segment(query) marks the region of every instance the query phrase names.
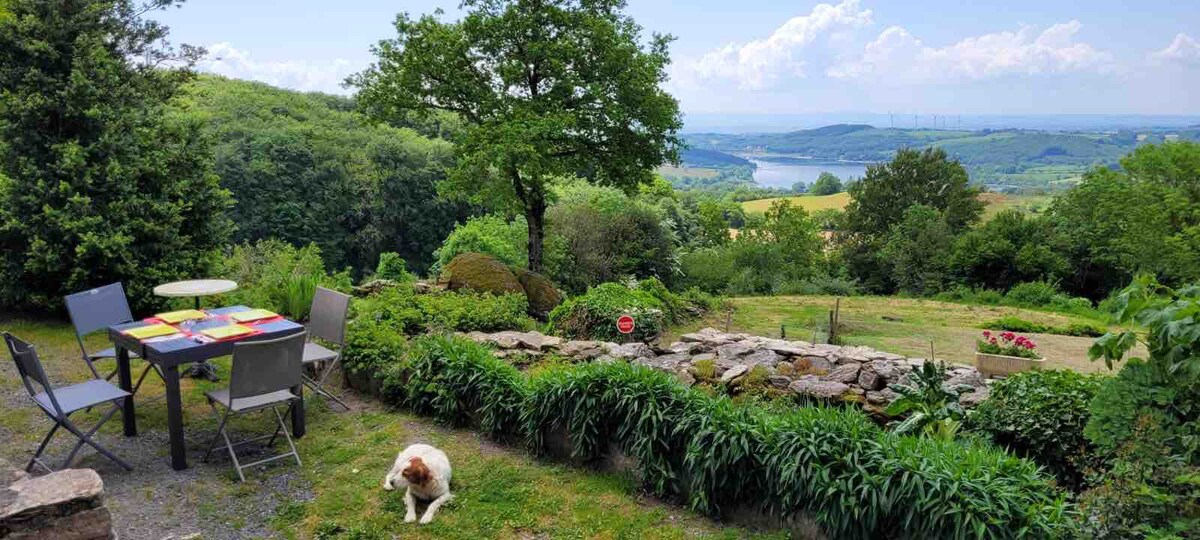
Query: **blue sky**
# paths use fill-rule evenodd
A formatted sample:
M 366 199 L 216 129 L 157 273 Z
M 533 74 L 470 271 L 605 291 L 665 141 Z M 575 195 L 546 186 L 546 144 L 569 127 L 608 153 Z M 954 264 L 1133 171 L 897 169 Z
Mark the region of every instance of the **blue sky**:
M 851 112 L 949 114 L 1200 114 L 1200 0 L 1064 1 L 839 0 L 813 1 L 763 0 L 629 0 L 628 12 L 647 30 L 675 34 L 669 90 L 679 98 L 686 113 L 763 114 Z M 398 10 L 420 15 L 440 7 L 454 18 L 458 1 L 416 0 L 392 2 L 362 0 L 314 1 L 192 0 L 157 17 L 172 28 L 171 41 L 206 46 L 211 52 L 200 69 L 296 89 L 346 93 L 339 81 L 371 63 L 370 44 L 395 35 L 391 23 Z

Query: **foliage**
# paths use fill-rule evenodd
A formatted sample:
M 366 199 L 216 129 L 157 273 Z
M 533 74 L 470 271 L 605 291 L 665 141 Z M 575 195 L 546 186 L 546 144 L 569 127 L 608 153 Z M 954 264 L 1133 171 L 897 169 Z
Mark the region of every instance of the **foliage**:
M 510 266 L 523 265 L 526 259 L 527 228 L 523 217 L 512 221 L 495 214 L 473 217 L 455 227 L 438 249 L 434 253 L 436 263 L 431 271 L 435 276 L 457 256 L 466 253 L 483 253 L 491 256 Z
M 713 294 L 722 294 L 728 291 L 730 283 L 738 271 L 732 258 L 728 256 L 727 250 L 719 248 L 700 248 L 680 255 L 680 264 L 682 275 L 678 280 L 679 287 L 695 288 Z
M 403 333 L 398 331 L 389 321 L 377 320 L 364 316 L 348 324 L 342 358 L 343 365 L 348 372 L 368 374 L 383 373 L 385 369 L 403 359 L 407 346 L 407 342 Z
M 362 109 L 374 117 L 394 121 L 398 115 L 449 111 L 466 122 L 455 146 L 458 160 L 441 192 L 499 208 L 520 208 L 528 223 L 528 270 L 543 272 L 542 251 L 548 192 L 553 183 L 582 172 L 590 182 L 630 189 L 652 180 L 652 169 L 665 162 L 677 162 L 679 142 L 675 134 L 682 124 L 676 100 L 659 87 L 666 79 L 669 37 L 655 34 L 647 47 L 642 45 L 640 27 L 624 12 L 620 2 L 467 0 L 462 6 L 464 15 L 455 22 L 444 22 L 430 14 L 415 20 L 402 13 L 395 21 L 398 37 L 375 45 L 376 63 L 352 78 Z
M 1061 253 L 1061 241 L 1047 219 L 1030 215 L 1017 210 L 1004 210 L 982 224 L 967 231 L 955 239 L 949 262 L 951 273 L 966 285 L 973 287 L 988 287 L 1006 291 L 1021 282 L 1052 282 L 1064 276 L 1070 264 Z
M 814 276 L 821 261 L 823 242 L 815 223 L 802 207 L 794 206 L 788 199 L 781 199 L 774 202 L 760 222 L 748 223 L 735 240 L 724 248 L 724 256 L 731 260 L 734 271 L 728 283 L 728 291 L 735 294 L 772 294 L 780 291 L 789 283 L 795 283 Z M 702 273 L 712 275 L 711 270 Z
M 886 409 L 886 413 L 891 416 L 908 415 L 905 419 L 895 422 L 891 430 L 898 434 L 921 434 L 940 439 L 953 439 L 962 425 L 966 413 L 959 403 L 959 389 L 946 389 L 943 384 L 948 367 L 942 362 L 927 361 L 907 376 L 905 382 L 890 386 L 899 395 Z
M 843 189 L 842 181 L 836 176 L 828 172 L 822 172 L 809 188 L 808 191 L 811 195 L 820 196 L 829 195 L 841 192 Z
M 1108 331 L 1104 328 L 1088 322 L 1072 322 L 1062 327 L 1047 325 L 1030 321 L 1014 316 L 1005 316 L 982 324 L 980 328 L 991 330 L 1001 330 L 1013 332 L 1054 334 L 1059 335 L 1089 337 L 1099 337 Z
M 374 278 L 390 280 L 400 283 L 409 283 L 415 281 L 415 277 L 408 272 L 406 263 L 397 252 L 385 252 L 380 254 L 378 263 L 375 270 Z
M 221 259 L 217 267 L 217 275 L 235 281 L 240 286 L 237 290 L 224 295 L 224 302 L 271 309 L 279 313 L 303 320 L 307 316 L 316 287 L 321 286 L 343 292 L 350 292 L 351 282 L 348 270 L 327 275 L 320 248 L 313 244 L 300 248 L 275 240 L 265 240 L 252 244 L 235 245 L 229 254 Z
M 989 331 L 984 331 L 981 339 L 977 340 L 976 350 L 980 353 L 1034 359 L 1042 358 L 1036 351 L 1036 344 L 1024 336 L 1020 336 L 1008 331 L 994 335 Z
M 588 289 L 587 293 L 570 298 L 551 312 L 549 319 L 551 331 L 571 339 L 595 339 L 613 341 L 625 341 L 629 339 L 645 341 L 657 336 L 664 330 L 666 319 L 663 302 L 645 290 L 633 289 L 618 283 L 605 283 Z M 632 334 L 626 336 L 617 331 L 616 322 L 621 315 L 631 315 L 635 320 L 635 328 Z
M 408 287 L 392 287 L 384 290 L 376 295 L 356 301 L 353 307 L 355 320 L 370 320 L 392 327 L 394 331 L 411 335 L 431 331 L 458 332 L 481 331 L 487 332 L 531 328 L 534 323 L 526 314 L 527 304 L 524 296 L 517 294 L 496 295 L 464 291 L 449 291 L 417 295 Z
M 948 278 L 948 265 L 947 254 L 953 240 L 948 226 L 939 211 L 931 207 L 919 204 L 911 206 L 905 210 L 901 221 L 892 227 L 881 254 L 884 261 L 891 265 L 892 273 L 891 278 L 900 292 L 919 295 L 933 294 L 943 288 Z
M 411 130 L 372 124 L 353 112 L 354 102 L 349 98 L 274 88 L 265 84 L 204 75 L 187 85 L 170 109 L 171 116 L 195 121 L 214 142 L 215 172 L 237 202 L 228 212 L 237 226 L 232 240 L 240 243 L 275 237 L 298 246 L 317 243 L 331 269 L 351 266 L 357 276 L 373 268 L 381 252 L 398 252 L 412 270 L 423 272 L 432 264 L 431 252 L 457 222 L 465 218 L 468 207 L 438 198 L 435 183 L 444 177 L 452 156 L 449 142 L 428 139 Z
M 1083 434 L 1090 416 L 1089 406 L 1099 389 L 1102 381 L 1101 377 L 1062 370 L 1040 370 L 1015 374 L 992 385 L 989 397 L 975 409 L 970 421 L 971 429 L 988 434 L 994 442 L 1036 462 L 1045 467 L 1064 485 L 1077 489 L 1083 486 L 1087 471 L 1096 465 L 1090 444 Z
M 638 282 L 636 289 L 648 293 L 656 299 L 661 305 L 668 324 L 679 324 L 695 317 L 698 313 L 691 311 L 696 307 L 689 304 L 682 298 L 668 290 L 662 282 L 655 278 L 649 278 Z
M 462 289 L 495 294 L 524 294 L 524 290 L 514 274 L 505 264 L 489 255 L 478 253 L 465 253 L 455 257 L 443 270 L 439 279 L 451 290 L 458 290 Z
M 210 146 L 196 122 L 164 118 L 162 111 L 191 75 L 189 68 L 204 51 L 186 46 L 176 50 L 166 43 L 167 28 L 144 15 L 179 3 L 171 0 L 155 0 L 142 8 L 130 0 L 88 0 L 58 4 L 27 0 L 8 2 L 8 15 L 0 23 L 0 246 L 0 302 L 9 309 L 61 310 L 64 294 L 121 280 L 136 311 L 163 305 L 151 292 L 156 284 L 209 274 L 216 250 L 230 235 L 230 222 L 223 214 L 230 200 L 213 173 Z
M 853 280 L 843 276 L 832 276 L 822 273 L 797 282 L 786 282 L 778 292 L 782 294 L 852 296 L 861 294 L 858 284 Z
M 1028 282 L 1015 285 L 1005 294 L 1005 299 L 1010 305 L 1041 306 L 1051 305 L 1061 293 L 1055 285 L 1045 282 Z

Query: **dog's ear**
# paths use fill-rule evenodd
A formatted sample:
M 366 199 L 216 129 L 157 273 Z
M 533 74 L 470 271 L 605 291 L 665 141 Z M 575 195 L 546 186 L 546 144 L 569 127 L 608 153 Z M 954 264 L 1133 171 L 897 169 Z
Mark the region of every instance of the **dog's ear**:
M 403 470 L 402 475 L 408 482 L 419 486 L 423 486 L 428 483 L 432 476 L 430 470 L 420 457 L 413 457 L 407 467 Z

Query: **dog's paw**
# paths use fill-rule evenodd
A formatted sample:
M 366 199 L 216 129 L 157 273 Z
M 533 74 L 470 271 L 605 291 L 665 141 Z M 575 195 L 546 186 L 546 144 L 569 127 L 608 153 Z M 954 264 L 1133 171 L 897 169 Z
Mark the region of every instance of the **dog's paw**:
M 433 521 L 433 516 L 427 515 L 425 515 L 420 519 L 419 523 L 422 524 L 427 524 Z
M 405 520 L 406 523 L 412 523 L 416 521 L 417 519 L 415 513 L 410 513 L 406 515 Z
M 392 491 L 395 489 L 391 482 L 387 481 L 386 480 L 383 484 L 383 489 L 387 491 Z

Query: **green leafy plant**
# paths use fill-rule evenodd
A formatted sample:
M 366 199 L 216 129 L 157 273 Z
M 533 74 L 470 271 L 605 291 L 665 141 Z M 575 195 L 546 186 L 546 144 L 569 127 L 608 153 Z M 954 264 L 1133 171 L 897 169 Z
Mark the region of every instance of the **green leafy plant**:
M 1018 373 L 992 384 L 989 397 L 974 410 L 969 422 L 971 429 L 985 433 L 995 442 L 1046 467 L 1063 485 L 1076 489 L 1083 486 L 1087 472 L 1098 465 L 1091 445 L 1083 433 L 1090 417 L 1089 407 L 1102 382 L 1101 377 L 1062 370 L 1044 370 Z
M 891 388 L 900 395 L 886 409 L 886 413 L 891 416 L 908 415 L 904 419 L 893 423 L 892 430 L 898 434 L 921 434 L 938 438 L 953 439 L 961 426 L 965 413 L 958 400 L 959 394 L 943 387 L 947 368 L 943 362 L 927 361 L 907 376 L 906 383 L 894 384 Z
M 352 306 L 354 317 L 373 320 L 389 325 L 397 331 L 411 335 L 432 331 L 454 332 L 515 330 L 533 328 L 534 322 L 527 314 L 527 301 L 523 295 L 515 294 L 496 295 L 466 291 L 445 291 L 417 295 L 408 287 L 387 288 L 372 297 L 357 300 Z
M 313 299 L 319 279 L 317 276 L 300 274 L 287 277 L 282 289 L 278 290 L 273 302 L 281 314 L 289 316 L 296 320 L 301 321 L 307 320 Z
M 378 279 L 385 279 L 403 283 L 413 282 L 415 278 L 407 269 L 407 265 L 405 261 L 398 253 L 392 252 L 385 252 L 380 254 L 374 277 Z
M 551 331 L 572 339 L 600 339 L 614 341 L 623 341 L 630 338 L 645 341 L 662 333 L 666 320 L 663 303 L 651 293 L 641 290 L 631 289 L 619 283 L 605 283 L 589 289 L 586 294 L 570 298 L 551 312 L 549 319 Z M 635 318 L 635 330 L 628 337 L 617 330 L 616 321 L 623 315 L 629 315 Z

